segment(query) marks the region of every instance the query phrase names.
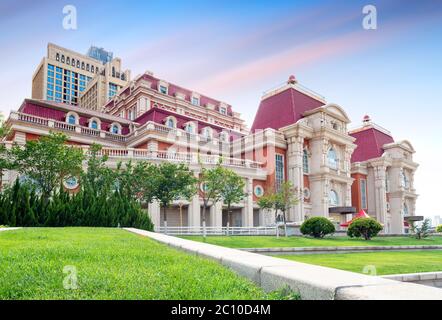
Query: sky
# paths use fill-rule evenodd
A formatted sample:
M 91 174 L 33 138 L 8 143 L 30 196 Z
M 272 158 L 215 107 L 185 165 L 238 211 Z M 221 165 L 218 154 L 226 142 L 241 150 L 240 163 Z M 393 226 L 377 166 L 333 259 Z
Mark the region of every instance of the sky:
M 414 160 L 420 164 L 415 176 L 415 185 L 419 195 L 416 214 L 427 216 L 442 215 L 442 203 L 438 200 L 442 178 L 442 105 L 442 1 L 368 1 L 351 0 L 345 1 L 229 1 L 130 1 L 76 1 L 42 0 L 36 1 L 0 0 L 0 112 L 7 116 L 10 110 L 16 110 L 24 99 L 31 96 L 32 75 L 47 50 L 47 43 L 51 42 L 85 54 L 90 45 L 103 47 L 122 59 L 123 67 L 131 70 L 133 77 L 148 70 L 158 77 L 231 104 L 236 112 L 240 112 L 250 128 L 263 92 L 282 84 L 293 74 L 301 84 L 323 95 L 327 101 L 339 104 L 348 114 L 354 127 L 359 126 L 365 113 L 370 115 L 373 121 L 391 131 L 396 141 L 405 139 L 410 141 L 416 150 Z M 63 29 L 63 8 L 67 5 L 74 5 L 77 15 L 77 30 Z M 377 29 L 363 29 L 363 8 L 367 5 L 374 5 L 377 15 Z

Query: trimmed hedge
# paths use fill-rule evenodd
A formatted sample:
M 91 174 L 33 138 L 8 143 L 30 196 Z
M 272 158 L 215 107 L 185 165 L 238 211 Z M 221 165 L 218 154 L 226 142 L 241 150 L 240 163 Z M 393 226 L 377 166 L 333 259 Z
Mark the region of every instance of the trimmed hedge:
M 325 235 L 334 233 L 335 231 L 335 227 L 332 222 L 328 219 L 324 217 L 312 217 L 303 222 L 300 229 L 301 233 L 305 235 L 309 235 L 314 237 L 317 238 L 323 238 Z
M 381 224 L 374 219 L 370 218 L 358 218 L 352 222 L 349 226 L 347 231 L 347 235 L 351 237 L 362 237 L 366 240 L 370 240 L 370 239 L 378 234 L 383 228 Z
M 140 205 L 135 201 L 123 196 L 118 192 L 104 193 L 99 194 L 93 190 L 86 188 L 80 190 L 77 194 L 71 195 L 64 191 L 55 193 L 51 198 L 47 199 L 38 194 L 35 189 L 25 184 L 21 184 L 17 178 L 13 186 L 0 194 L 0 225 L 28 227 L 54 227 L 77 226 L 110 227 L 134 227 L 149 230 L 153 230 L 153 225 L 147 213 L 141 209 Z

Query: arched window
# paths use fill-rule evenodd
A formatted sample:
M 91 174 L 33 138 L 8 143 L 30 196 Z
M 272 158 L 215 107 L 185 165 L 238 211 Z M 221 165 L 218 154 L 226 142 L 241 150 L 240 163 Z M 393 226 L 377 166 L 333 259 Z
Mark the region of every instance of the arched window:
M 80 62 L 78 59 L 77 62 L 76 67 L 79 68 L 80 68 Z
M 94 73 L 94 66 L 91 66 L 91 72 Z
M 59 53 L 56 53 L 56 61 L 59 61 L 60 60 L 60 56 Z
M 188 122 L 185 126 L 185 131 L 188 133 L 192 133 L 190 134 L 194 133 L 194 128 L 193 124 L 189 123 Z
M 165 123 L 168 128 L 175 128 L 176 126 L 176 120 L 172 117 L 168 117 L 167 119 L 166 117 L 166 121 Z
M 61 57 L 61 62 L 65 63 L 63 62 L 65 62 L 65 57 L 63 54 Z
M 305 173 L 309 173 L 309 161 L 308 152 L 305 148 L 303 151 L 303 172 Z
M 330 148 L 327 155 L 328 162 L 328 166 L 333 169 L 338 169 L 338 159 L 337 154 L 335 150 L 336 149 Z
M 69 112 L 66 116 L 66 121 L 68 124 L 75 125 L 78 123 L 78 116 L 77 114 L 73 112 Z
M 221 132 L 220 135 L 220 140 L 223 142 L 228 142 L 228 133 L 226 132 Z
M 70 57 L 67 57 L 66 62 L 69 66 L 70 63 Z
M 68 123 L 74 125 L 76 124 L 76 118 L 75 116 L 71 114 L 68 119 Z
M 212 137 L 212 129 L 209 127 L 205 127 L 203 130 L 203 136 L 208 139 L 211 139 Z
M 83 61 L 81 65 L 82 70 L 86 69 L 85 68 L 85 64 Z
M 115 77 L 115 67 L 112 67 L 112 77 Z
M 114 124 L 113 126 L 112 124 L 111 131 L 111 132 L 115 134 L 119 134 L 119 129 L 118 125 Z
M 72 58 L 71 63 L 71 65 L 75 67 L 75 60 L 76 59 Z
M 338 206 L 339 204 L 339 198 L 337 192 L 334 190 L 330 190 L 329 195 L 329 205 L 333 207 L 334 206 Z
M 404 204 L 403 210 L 403 214 L 405 218 L 406 217 L 409 216 L 409 210 L 407 204 Z
M 95 129 L 97 130 L 98 128 L 98 122 L 96 120 L 92 120 L 90 124 L 90 128 Z
M 90 70 L 90 66 L 88 63 L 86 66 L 86 70 L 89 71 Z

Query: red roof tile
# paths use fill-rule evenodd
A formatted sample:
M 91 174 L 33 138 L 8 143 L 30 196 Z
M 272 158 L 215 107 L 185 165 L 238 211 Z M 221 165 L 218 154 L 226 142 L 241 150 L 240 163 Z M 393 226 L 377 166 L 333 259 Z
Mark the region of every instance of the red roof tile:
M 376 158 L 381 157 L 384 152 L 383 145 L 394 142 L 394 139 L 389 135 L 373 127 L 366 127 L 368 128 L 349 134 L 357 139 L 354 143 L 358 146 L 352 154 L 351 162 L 360 162 Z
M 260 104 L 251 129 L 252 134 L 256 130 L 270 128 L 277 129 L 295 123 L 302 118 L 302 115 L 305 111 L 314 109 L 323 106 L 324 103 L 292 88 L 288 88 L 283 91 L 262 100 Z

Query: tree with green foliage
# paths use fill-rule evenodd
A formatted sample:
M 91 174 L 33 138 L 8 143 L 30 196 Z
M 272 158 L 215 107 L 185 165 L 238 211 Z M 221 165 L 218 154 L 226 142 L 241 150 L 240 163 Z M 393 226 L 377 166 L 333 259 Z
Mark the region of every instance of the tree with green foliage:
M 427 218 L 423 222 L 419 224 L 415 222 L 410 222 L 410 228 L 416 239 L 422 239 L 426 238 L 430 235 L 431 223 L 431 219 Z
M 322 238 L 326 235 L 331 234 L 335 232 L 335 227 L 332 222 L 328 219 L 324 217 L 312 217 L 306 220 L 305 220 L 301 226 L 300 230 L 302 234 L 307 235 L 313 236 L 315 238 Z
M 269 209 L 275 211 L 275 221 L 277 221 L 278 216 L 278 212 L 282 213 L 283 222 L 284 226 L 285 236 L 288 236 L 287 232 L 286 215 L 290 208 L 297 204 L 299 200 L 296 196 L 296 190 L 293 186 L 291 182 L 287 181 L 283 182 L 277 191 L 269 193 L 263 196 L 258 200 L 258 204 L 261 209 Z M 277 224 L 277 237 L 279 237 L 279 228 Z
M 81 149 L 70 146 L 66 144 L 67 138 L 64 134 L 56 133 L 50 133 L 49 136 L 42 137 L 38 140 L 27 141 L 24 147 L 14 146 L 11 150 L 15 160 L 15 164 L 20 174 L 24 175 L 36 184 L 39 190 L 41 190 L 43 196 L 47 201 L 53 194 L 54 190 L 61 187 L 64 179 L 70 176 L 78 176 L 82 171 L 82 162 L 84 158 L 83 152 Z
M 185 165 L 168 162 L 163 162 L 155 168 L 155 173 L 150 177 L 145 177 L 151 180 L 152 191 L 148 191 L 152 193 L 152 199 L 156 200 L 160 203 L 160 207 L 163 212 L 165 232 L 167 233 L 167 210 L 175 199 L 180 198 L 190 199 L 196 192 L 196 184 L 197 180 L 194 176 L 193 172 Z
M 438 225 L 436 228 L 436 232 L 438 233 L 442 233 L 442 224 Z
M 10 170 L 14 168 L 14 163 L 12 154 L 10 150 L 2 143 L 0 143 L 0 191 L 2 188 L 2 179 L 4 170 Z M 3 120 L 3 116 L 4 115 L 0 114 L 0 140 L 3 140 L 10 132 L 9 128 L 7 126 Z
M 349 226 L 347 231 L 347 235 L 351 237 L 362 237 L 366 240 L 370 240 L 370 239 L 378 234 L 383 228 L 379 222 L 372 218 L 357 218 L 351 222 Z
M 202 190 L 201 195 L 203 202 L 202 220 L 203 230 L 203 236 L 205 239 L 207 235 L 206 224 L 206 212 L 209 207 L 222 200 L 222 191 L 224 187 L 224 180 L 225 176 L 223 168 L 220 160 L 215 167 L 208 169 L 201 165 L 201 171 L 199 176 L 198 183 Z
M 231 206 L 233 203 L 237 203 L 241 201 L 246 195 L 244 191 L 245 184 L 243 178 L 236 174 L 232 169 L 222 168 L 223 183 L 220 192 L 220 196 L 224 203 L 227 207 L 227 235 L 229 235 L 229 231 L 231 215 Z

